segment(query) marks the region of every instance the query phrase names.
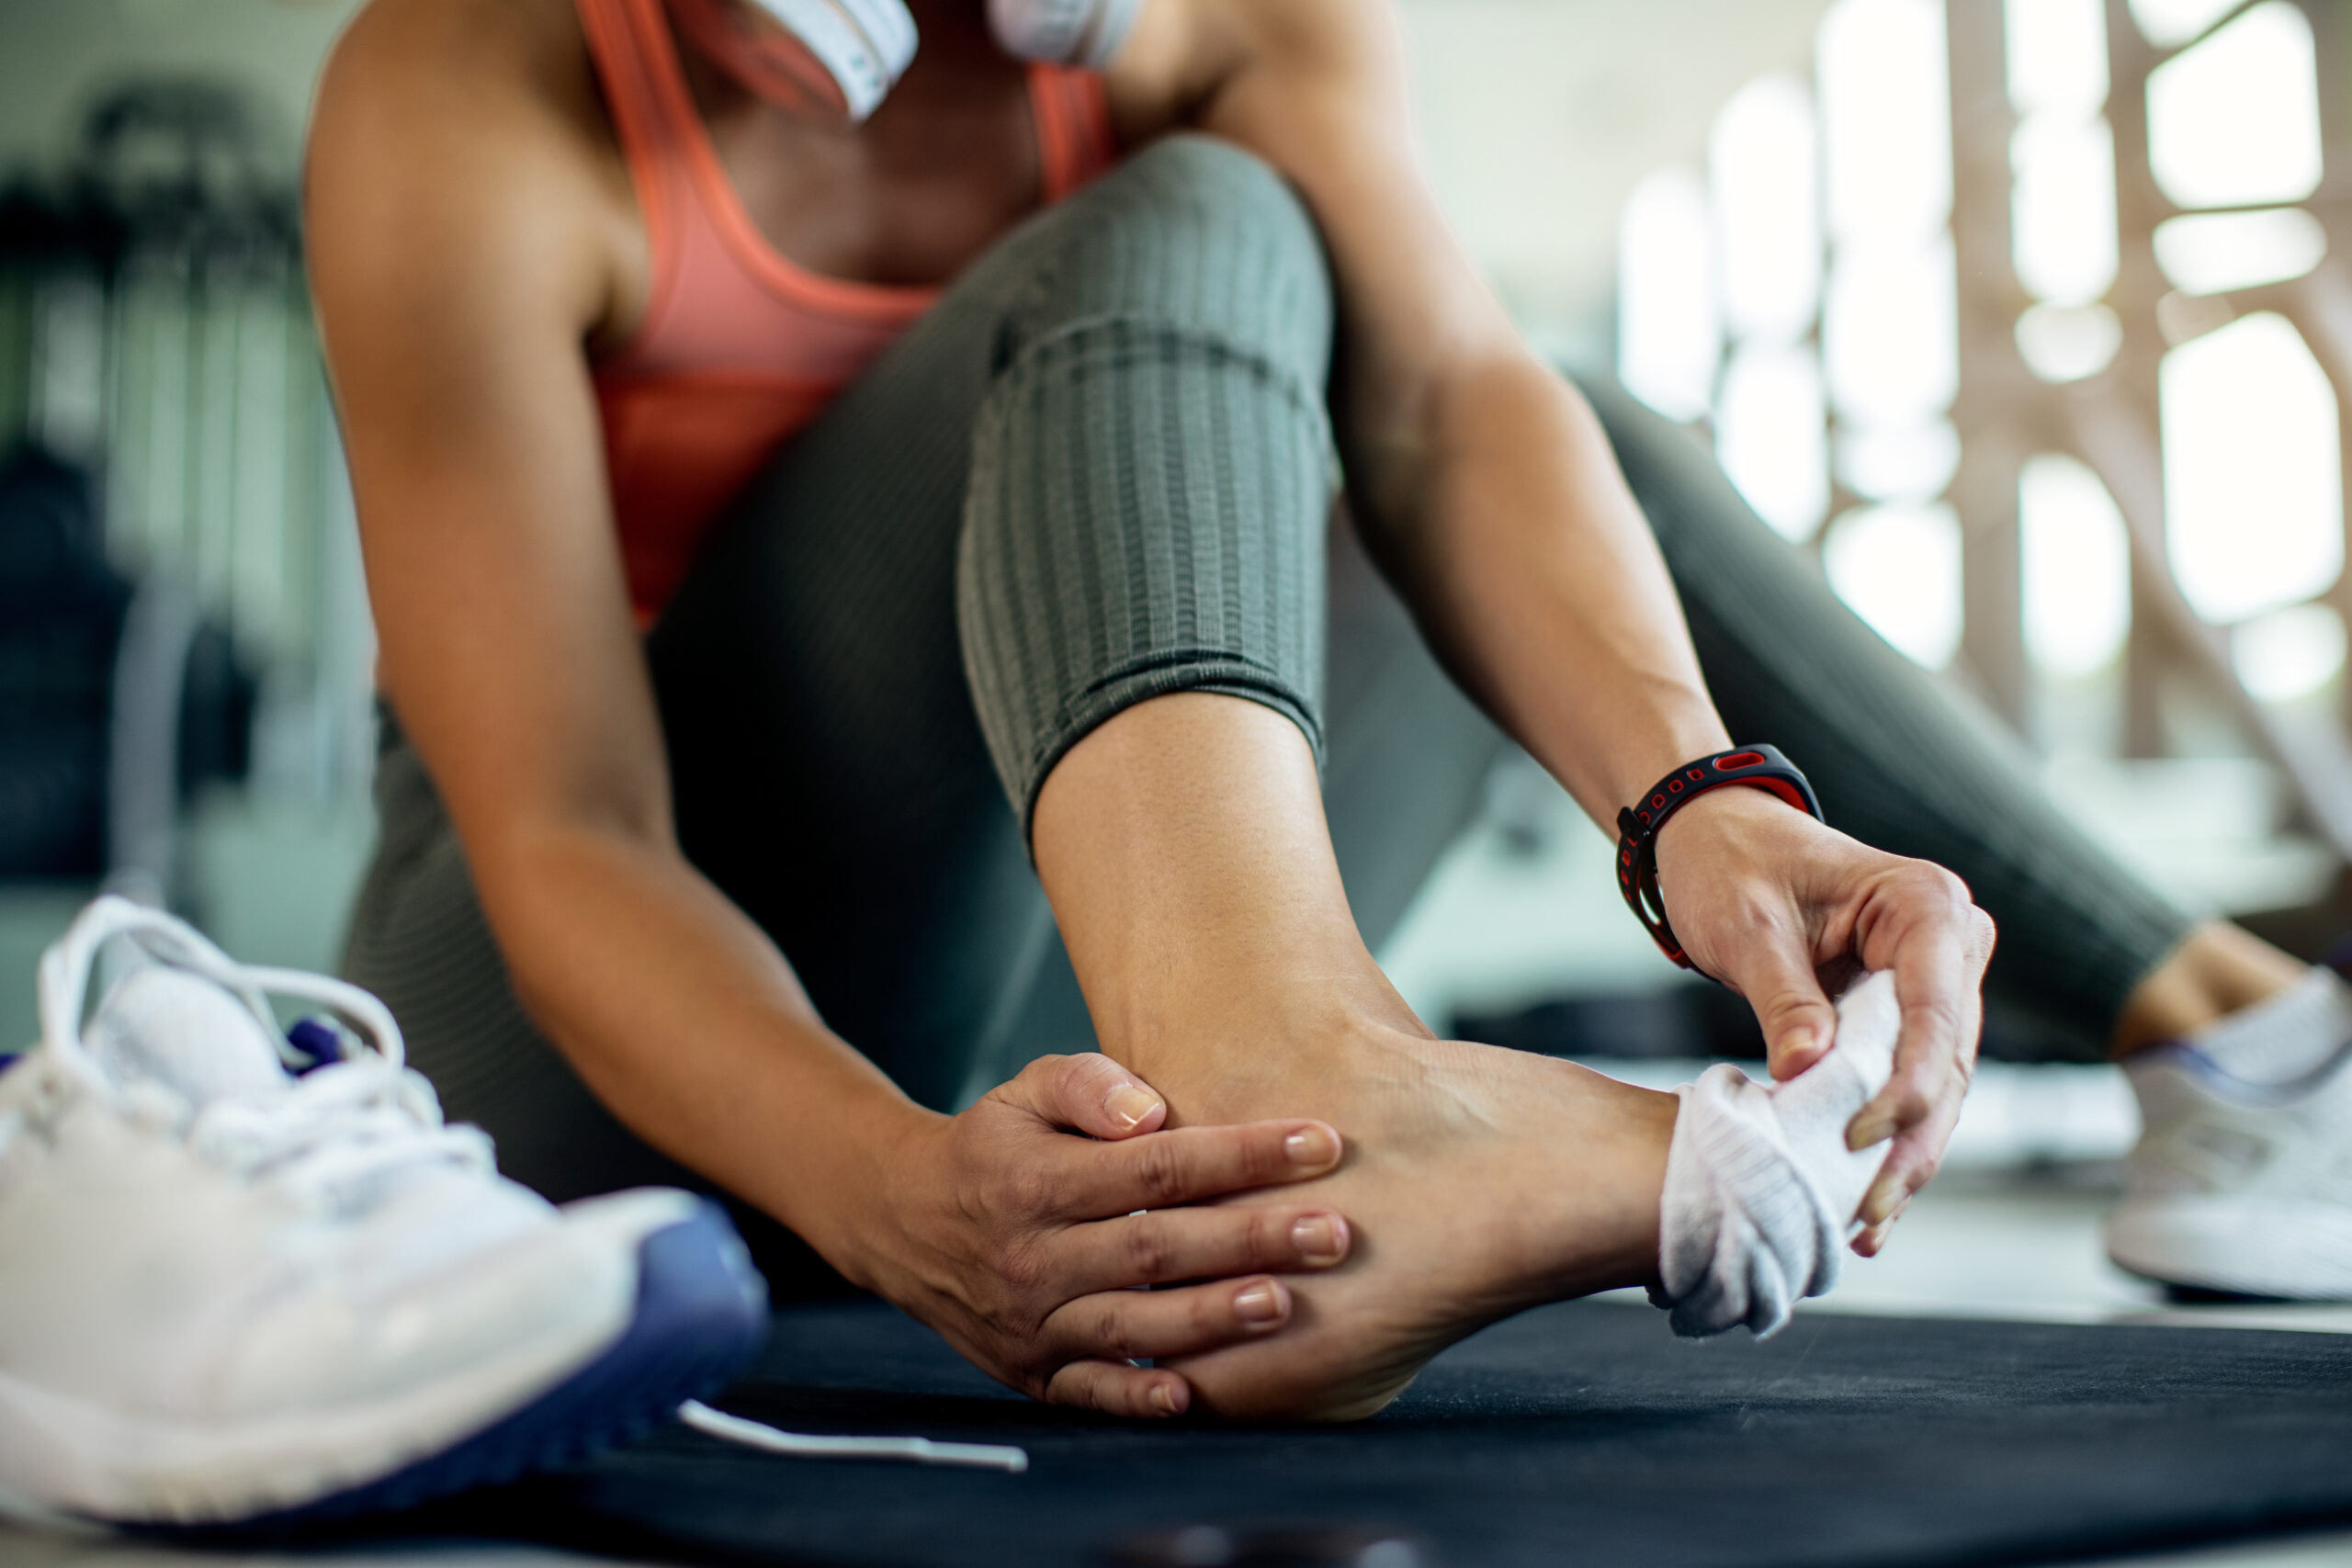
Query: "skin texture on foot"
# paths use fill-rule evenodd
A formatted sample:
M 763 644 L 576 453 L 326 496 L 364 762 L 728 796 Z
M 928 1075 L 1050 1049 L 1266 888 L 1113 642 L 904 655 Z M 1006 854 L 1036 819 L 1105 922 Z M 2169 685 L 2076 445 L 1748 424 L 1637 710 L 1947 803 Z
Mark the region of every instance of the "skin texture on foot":
M 1167 1362 L 1193 1385 L 1195 1408 L 1228 1418 L 1344 1420 L 1372 1415 L 1396 1397 L 1436 1352 L 1489 1323 L 1543 1303 L 1656 1280 L 1660 1191 L 1677 1104 L 1673 1097 L 1623 1084 L 1572 1064 L 1518 1052 L 1388 1031 L 1362 1031 L 1344 1040 L 1294 1052 L 1285 1081 L 1221 1071 L 1214 1051 L 1159 1053 L 1164 1070 L 1185 1081 L 1170 1099 L 1207 1121 L 1222 1118 L 1231 1103 L 1312 1103 L 1349 1141 L 1343 1166 L 1292 1195 L 1347 1213 L 1359 1244 L 1346 1263 L 1315 1275 L 1286 1276 L 1294 1314 L 1283 1335 Z

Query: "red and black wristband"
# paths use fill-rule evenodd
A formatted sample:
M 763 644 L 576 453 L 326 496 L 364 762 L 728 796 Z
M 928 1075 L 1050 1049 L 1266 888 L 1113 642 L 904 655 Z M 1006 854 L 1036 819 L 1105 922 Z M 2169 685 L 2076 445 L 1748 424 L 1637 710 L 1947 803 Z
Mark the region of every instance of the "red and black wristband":
M 1616 870 L 1621 891 L 1628 905 L 1666 956 L 1681 967 L 1697 970 L 1683 951 L 1668 920 L 1656 871 L 1655 844 L 1657 832 L 1679 809 L 1702 795 L 1727 785 L 1763 787 L 1818 820 L 1824 819 L 1815 794 L 1804 774 L 1771 745 L 1758 745 L 1720 752 L 1693 761 L 1663 778 L 1633 807 L 1621 809 L 1617 824 L 1621 831 Z

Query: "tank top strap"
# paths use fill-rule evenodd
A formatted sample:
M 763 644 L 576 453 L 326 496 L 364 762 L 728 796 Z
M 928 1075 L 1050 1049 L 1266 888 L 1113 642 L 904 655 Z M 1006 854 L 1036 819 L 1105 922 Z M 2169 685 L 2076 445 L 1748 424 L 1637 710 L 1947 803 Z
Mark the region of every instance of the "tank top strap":
M 1110 168 L 1117 160 L 1102 76 L 1098 72 L 1034 62 L 1029 69 L 1029 91 L 1040 149 L 1045 200 L 1055 203 Z
M 681 118 L 694 114 L 681 85 L 663 79 L 664 66 L 675 70 L 660 0 L 575 0 L 591 55 L 641 210 L 651 265 L 651 277 L 644 318 L 649 324 L 660 318 L 676 286 L 680 252 L 695 226 L 696 196 L 692 181 L 691 152 L 700 128 Z

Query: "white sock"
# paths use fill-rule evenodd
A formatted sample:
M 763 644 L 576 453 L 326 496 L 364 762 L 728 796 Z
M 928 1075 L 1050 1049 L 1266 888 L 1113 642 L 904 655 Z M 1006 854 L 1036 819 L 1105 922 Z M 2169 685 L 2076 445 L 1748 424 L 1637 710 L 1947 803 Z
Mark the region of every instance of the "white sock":
M 1835 1288 L 1854 1215 L 1886 1155 L 1884 1144 L 1856 1153 L 1846 1148 L 1845 1126 L 1888 1080 L 1900 1019 L 1891 972 L 1869 975 L 1841 998 L 1834 1047 L 1815 1066 L 1783 1085 L 1760 1085 L 1729 1064 L 1718 1065 L 1677 1091 L 1682 1102 L 1673 1133 L 1661 1205 L 1661 1284 L 1649 1292 L 1679 1336 L 1714 1336 L 1744 1322 L 1759 1339 L 1783 1326 L 1796 1300 Z
M 2268 999 L 2225 1017 L 2189 1036 L 2187 1042 L 2230 1075 L 2246 1082 L 2271 1085 L 2288 1082 L 2318 1068 L 2352 1037 L 2352 989 L 2331 970 L 2315 964 L 2301 981 Z

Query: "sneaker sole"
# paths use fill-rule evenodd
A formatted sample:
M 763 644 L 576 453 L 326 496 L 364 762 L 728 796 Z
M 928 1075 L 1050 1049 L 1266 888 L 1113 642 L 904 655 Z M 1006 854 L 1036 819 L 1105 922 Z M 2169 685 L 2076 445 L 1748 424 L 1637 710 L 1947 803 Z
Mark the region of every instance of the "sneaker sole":
M 620 1339 L 592 1363 L 525 1406 L 439 1453 L 378 1480 L 290 1508 L 223 1524 L 160 1528 L 169 1535 L 282 1533 L 364 1515 L 408 1509 L 428 1500 L 573 1463 L 635 1438 L 673 1417 L 679 1404 L 724 1388 L 756 1351 L 767 1332 L 763 1288 L 730 1224 L 717 1207 L 704 1202 L 691 1219 L 648 1235 L 639 1247 L 639 1289 L 629 1325 Z
M 2173 1290 L 2226 1299 L 2285 1302 L 2352 1301 L 2352 1214 L 2335 1205 L 2284 1206 L 2230 1199 L 2177 1199 L 2126 1205 L 2110 1219 L 2106 1233 L 2108 1256 L 2120 1269 Z

